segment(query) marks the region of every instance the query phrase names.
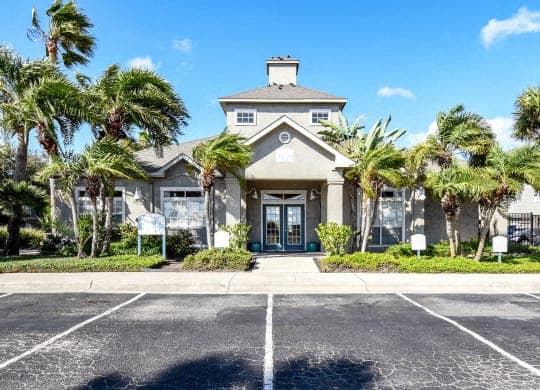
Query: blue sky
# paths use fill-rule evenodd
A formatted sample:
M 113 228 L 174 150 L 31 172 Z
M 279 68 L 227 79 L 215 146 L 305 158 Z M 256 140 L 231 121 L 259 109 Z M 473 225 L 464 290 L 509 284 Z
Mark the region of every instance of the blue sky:
M 91 17 L 98 44 L 91 64 L 78 70 L 96 78 L 109 64 L 118 63 L 126 67 L 133 65 L 152 67 L 170 81 L 184 100 L 192 117 L 180 140 L 194 139 L 221 132 L 226 122 L 216 98 L 264 85 L 267 81 L 264 61 L 271 56 L 290 55 L 300 59 L 299 84 L 349 98 L 345 113 L 351 119 L 359 115 L 367 115 L 365 123 L 369 128 L 380 116 L 392 114 L 393 125 L 408 130 L 404 146 L 423 139 L 438 112 L 459 103 L 489 119 L 504 145 L 510 145 L 511 119 L 515 97 L 527 86 L 538 85 L 540 72 L 540 1 L 491 0 L 487 1 L 379 1 L 375 0 L 330 2 L 300 1 L 129 1 L 80 0 L 76 3 Z M 25 37 L 30 24 L 31 8 L 36 6 L 44 23 L 43 13 L 51 1 L 34 0 L 0 3 L 0 42 L 11 45 L 25 57 L 37 58 L 43 55 L 43 47 Z M 86 130 L 77 137 L 77 149 L 90 140 L 90 136 Z

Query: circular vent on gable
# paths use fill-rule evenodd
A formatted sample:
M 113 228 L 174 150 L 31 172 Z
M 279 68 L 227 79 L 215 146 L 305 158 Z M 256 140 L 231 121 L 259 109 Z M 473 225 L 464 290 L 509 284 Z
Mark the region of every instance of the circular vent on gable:
M 290 142 L 291 138 L 290 133 L 285 131 L 284 131 L 279 134 L 279 141 L 284 144 L 286 144 Z

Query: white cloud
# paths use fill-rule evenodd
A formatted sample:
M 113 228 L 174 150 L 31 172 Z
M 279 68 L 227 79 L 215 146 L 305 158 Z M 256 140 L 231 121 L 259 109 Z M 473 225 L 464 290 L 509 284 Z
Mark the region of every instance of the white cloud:
M 408 133 L 406 141 L 408 147 L 411 147 L 425 141 L 428 135 L 430 135 L 435 134 L 437 130 L 437 126 L 436 121 L 434 121 L 430 123 L 430 124 L 427 132 L 412 133 Z
M 509 117 L 496 117 L 491 119 L 487 119 L 487 121 L 491 127 L 496 137 L 496 139 L 504 150 L 507 150 L 520 145 L 520 142 L 515 139 L 511 137 L 513 130 L 514 120 Z
M 410 90 L 402 88 L 396 87 L 390 87 L 386 86 L 384 87 L 379 89 L 377 93 L 378 96 L 386 97 L 395 96 L 399 96 L 407 98 L 415 98 L 415 97 L 414 93 Z
M 482 28 L 481 33 L 482 42 L 486 48 L 494 42 L 510 35 L 515 35 L 540 31 L 540 12 L 531 12 L 525 7 L 519 8 L 518 12 L 511 17 L 503 20 L 492 19 Z
M 146 56 L 144 57 L 136 57 L 128 61 L 129 66 L 132 68 L 138 68 L 152 71 L 158 69 L 160 64 L 155 64 L 150 56 Z
M 185 39 L 178 40 L 174 40 L 173 43 L 173 48 L 180 51 L 185 52 L 189 52 L 192 50 L 193 46 L 193 42 L 192 40 L 188 38 L 183 38 Z

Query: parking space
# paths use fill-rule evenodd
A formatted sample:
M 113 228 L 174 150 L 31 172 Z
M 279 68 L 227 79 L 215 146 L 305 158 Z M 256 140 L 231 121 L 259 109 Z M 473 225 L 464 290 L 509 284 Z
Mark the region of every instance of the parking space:
M 540 376 L 521 364 L 519 360 L 538 368 L 540 321 L 540 300 L 528 295 L 408 295 L 415 305 L 398 295 L 223 295 L 44 294 L 14 294 L 0 299 L 0 336 L 0 365 L 12 358 L 12 363 L 0 368 L 0 389 L 56 389 L 153 388 L 166 389 L 263 388 L 264 369 L 270 367 L 269 381 L 275 389 L 354 388 L 487 388 L 540 389 Z M 489 340 L 518 360 L 512 360 L 484 342 L 452 324 L 424 310 L 418 304 L 453 320 Z M 67 330 L 72 330 L 32 352 L 34 347 Z

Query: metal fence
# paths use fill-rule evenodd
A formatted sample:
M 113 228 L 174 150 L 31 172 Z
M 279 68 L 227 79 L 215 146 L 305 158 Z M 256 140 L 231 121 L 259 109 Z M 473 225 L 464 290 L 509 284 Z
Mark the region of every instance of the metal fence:
M 508 215 L 508 238 L 510 242 L 512 242 L 524 245 L 540 245 L 540 215 L 536 215 L 532 213 L 512 213 Z

